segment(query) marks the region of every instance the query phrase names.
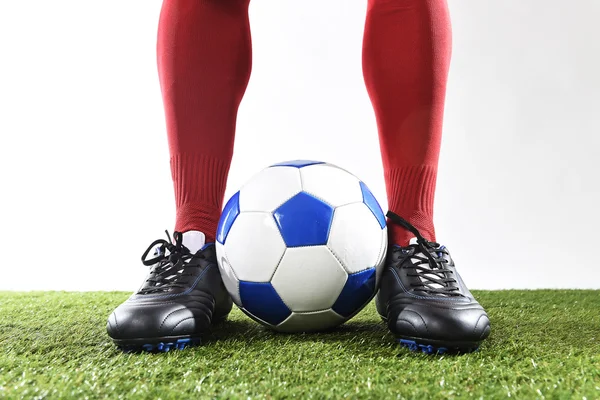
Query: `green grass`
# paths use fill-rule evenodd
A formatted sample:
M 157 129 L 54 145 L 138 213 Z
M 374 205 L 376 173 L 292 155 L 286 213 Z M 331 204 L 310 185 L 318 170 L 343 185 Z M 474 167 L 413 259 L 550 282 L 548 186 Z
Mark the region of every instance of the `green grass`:
M 492 321 L 492 333 L 479 352 L 461 356 L 430 356 L 410 352 L 398 347 L 377 316 L 373 303 L 354 319 L 333 333 L 296 335 L 276 334 L 261 327 L 236 310 L 231 314 L 230 321 L 217 328 L 204 346 L 163 354 L 123 354 L 115 348 L 105 332 L 106 319 L 112 309 L 128 297 L 128 293 L 0 292 L 0 398 L 128 398 L 174 399 L 187 398 L 407 398 L 495 398 L 600 399 L 600 291 L 510 291 L 488 292 L 476 291 L 475 295 L 486 308 Z

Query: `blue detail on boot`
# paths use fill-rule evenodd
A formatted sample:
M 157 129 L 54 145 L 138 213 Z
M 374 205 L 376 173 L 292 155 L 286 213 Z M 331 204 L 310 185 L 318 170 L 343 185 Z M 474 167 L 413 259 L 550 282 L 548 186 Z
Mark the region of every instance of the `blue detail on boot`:
M 415 351 L 416 352 L 420 351 L 426 354 L 438 354 L 440 355 L 448 352 L 448 348 L 444 347 L 438 347 L 431 345 L 419 344 L 413 340 L 401 339 L 399 341 L 401 346 L 407 348 L 411 351 Z
M 126 353 L 130 353 L 135 351 L 156 352 L 168 352 L 171 350 L 183 350 L 187 347 L 195 346 L 200 344 L 201 340 L 198 338 L 185 338 L 181 339 L 177 339 L 176 341 L 163 342 L 152 344 L 144 344 L 140 347 L 131 345 L 119 347 Z

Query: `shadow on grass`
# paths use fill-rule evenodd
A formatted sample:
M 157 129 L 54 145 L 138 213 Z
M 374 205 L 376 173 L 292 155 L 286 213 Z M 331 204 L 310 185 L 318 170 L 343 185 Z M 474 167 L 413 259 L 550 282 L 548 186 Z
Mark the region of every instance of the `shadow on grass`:
M 379 355 L 389 359 L 391 350 L 398 358 L 421 358 L 425 355 L 420 351 L 412 351 L 400 346 L 385 324 L 368 321 L 352 321 L 327 331 L 312 333 L 280 333 L 250 321 L 237 321 L 225 322 L 215 329 L 210 340 L 205 341 L 205 345 L 209 346 L 218 342 L 226 344 L 231 343 L 236 345 L 242 342 L 250 345 L 258 343 L 269 343 L 282 346 L 290 346 L 312 343 L 323 343 L 334 347 L 338 347 L 357 356 L 368 354 L 372 356 Z M 464 353 L 452 351 L 443 353 L 443 357 L 450 357 L 459 356 Z M 442 356 L 442 354 L 428 354 L 424 357 L 431 357 Z
M 326 331 L 310 333 L 286 333 L 276 332 L 249 319 L 247 320 L 234 320 L 224 322 L 214 327 L 212 334 L 207 336 L 204 343 L 208 346 L 218 343 L 238 343 L 255 344 L 259 342 L 267 342 L 277 345 L 284 345 L 310 343 L 324 343 L 342 346 L 346 350 L 355 350 L 358 354 L 391 346 L 396 346 L 396 342 L 383 323 L 352 321 Z
M 293 341 L 315 341 L 342 342 L 358 338 L 363 339 L 367 338 L 380 339 L 388 333 L 387 328 L 382 323 L 362 322 L 349 322 L 342 325 L 325 331 L 310 333 L 288 333 L 276 332 L 249 319 L 247 320 L 239 320 L 227 321 L 217 325 L 213 328 L 212 335 L 206 338 L 211 342 L 216 340 L 223 341 L 231 340 L 240 341 L 271 340 L 277 340 L 286 342 Z

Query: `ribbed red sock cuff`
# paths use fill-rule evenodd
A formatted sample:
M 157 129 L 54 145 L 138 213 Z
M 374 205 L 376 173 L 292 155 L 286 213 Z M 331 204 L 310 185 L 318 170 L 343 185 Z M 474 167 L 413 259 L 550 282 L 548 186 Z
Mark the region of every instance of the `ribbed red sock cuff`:
M 385 170 L 385 178 L 388 197 L 388 208 L 408 221 L 418 229 L 425 238 L 432 241 L 436 241 L 433 220 L 433 208 L 437 174 L 437 168 L 427 165 L 411 166 Z M 413 235 L 405 229 L 390 222 L 388 226 L 388 234 L 390 243 L 406 246 Z
M 175 230 L 179 232 L 196 231 L 200 231 L 204 233 L 206 237 L 206 243 L 214 242 L 215 241 L 218 222 L 220 215 L 220 209 L 212 207 L 211 205 L 194 202 L 196 203 L 184 204 L 178 207 L 176 213 L 176 219 Z
M 223 160 L 202 154 L 177 154 L 171 157 L 171 168 L 174 185 L 177 212 L 175 230 L 182 232 L 190 230 L 196 230 L 204 232 L 208 241 L 214 241 L 218 222 L 221 212 L 230 164 L 229 160 Z

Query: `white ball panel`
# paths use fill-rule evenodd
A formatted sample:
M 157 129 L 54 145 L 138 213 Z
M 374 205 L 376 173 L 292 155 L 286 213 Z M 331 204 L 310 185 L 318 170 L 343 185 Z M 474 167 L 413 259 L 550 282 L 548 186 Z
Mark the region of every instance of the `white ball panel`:
M 346 319 L 341 316 L 330 309 L 311 313 L 292 313 L 287 319 L 274 328 L 278 331 L 283 332 L 306 332 L 319 331 L 335 327 L 343 323 Z
M 312 246 L 310 247 L 288 248 L 285 253 L 271 281 L 273 286 L 284 302 L 293 312 L 311 312 L 330 308 L 336 301 L 347 280 L 347 273 L 330 251 L 326 246 Z
M 217 257 L 219 268 L 223 282 L 227 290 L 231 296 L 235 304 L 240 307 L 242 306 L 241 301 L 239 290 L 239 281 L 234 272 L 226 256 L 224 246 L 220 242 L 216 242 L 216 249 Z
M 381 228 L 377 220 L 371 211 L 363 202 L 346 205 L 335 210 L 328 243 L 330 249 L 340 261 L 344 268 L 350 273 L 358 272 L 376 266 L 380 260 L 380 256 L 383 237 Z
M 224 246 L 227 258 L 237 278 L 242 281 L 263 282 L 269 282 L 285 251 L 286 246 L 280 234 L 279 230 L 271 213 L 259 212 L 242 212 L 238 216 L 232 226 Z
M 357 202 L 362 202 L 363 198 L 359 179 L 345 170 L 329 164 L 318 164 L 305 167 L 300 170 L 302 181 L 302 187 L 304 191 L 328 203 L 334 207 Z
M 294 167 L 277 166 L 264 169 L 249 180 L 240 190 L 240 211 L 273 211 L 287 200 L 302 190 L 299 169 Z

